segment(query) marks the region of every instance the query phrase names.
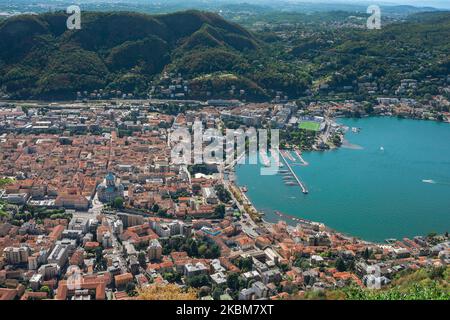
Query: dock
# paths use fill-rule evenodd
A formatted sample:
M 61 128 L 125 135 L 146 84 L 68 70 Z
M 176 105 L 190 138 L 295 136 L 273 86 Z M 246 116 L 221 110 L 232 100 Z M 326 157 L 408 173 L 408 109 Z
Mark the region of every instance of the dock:
M 307 166 L 310 164 L 306 161 L 305 161 L 301 154 L 301 152 L 299 152 L 296 148 L 294 151 L 301 163 L 301 165 L 306 166 Z
M 286 214 L 283 213 L 279 211 L 275 211 L 275 214 L 281 218 L 289 219 L 293 221 L 303 225 L 307 225 L 310 226 L 314 224 L 314 222 L 294 216 Z
M 304 194 L 308 194 L 309 193 L 306 187 L 298 177 L 295 173 L 291 166 L 285 158 L 282 153 L 281 151 L 280 154 L 280 155 L 283 160 L 294 178 L 302 190 L 302 191 Z
M 284 152 L 284 156 L 288 158 L 289 160 L 294 161 L 295 161 L 295 159 L 290 152 L 291 151 L 282 151 L 280 152 Z
M 224 169 L 226 170 L 230 170 L 231 169 L 239 163 L 242 158 L 246 156 L 245 150 L 244 152 L 240 154 L 237 158 L 232 160 L 232 162 L 226 165 Z
M 271 162 L 268 157 L 267 155 L 267 151 L 263 149 L 260 149 L 260 158 L 262 162 L 265 167 L 270 167 L 271 163 Z

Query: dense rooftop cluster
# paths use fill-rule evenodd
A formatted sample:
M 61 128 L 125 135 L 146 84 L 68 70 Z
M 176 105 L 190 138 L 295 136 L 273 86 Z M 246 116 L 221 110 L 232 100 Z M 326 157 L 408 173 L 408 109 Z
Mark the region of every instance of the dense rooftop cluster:
M 319 123 L 313 141 L 327 144 L 333 135 L 342 133 L 331 117 L 344 109 L 352 112 L 359 106 L 355 103 L 298 105 L 294 103 L 262 104 L 244 104 L 233 101 L 211 101 L 206 104 L 176 105 L 183 111 L 169 115 L 172 107 L 144 102 L 53 104 L 38 105 L 28 104 L 6 105 L 0 112 L 0 190 L 0 299 L 99 299 L 138 299 L 146 297 L 146 288 L 174 284 L 181 292 L 193 288 L 199 299 L 268 299 L 301 298 L 313 291 L 333 290 L 353 284 L 363 287 L 379 284 L 384 287 L 401 271 L 429 267 L 445 266 L 449 263 L 450 245 L 448 235 L 420 237 L 383 244 L 374 244 L 343 235 L 319 223 L 304 221 L 268 223 L 261 218 L 246 196 L 244 189 L 235 185 L 232 168 L 225 172 L 217 165 L 176 165 L 170 162 L 171 144 L 167 141 L 171 130 L 184 126 L 191 128 L 196 119 L 206 128 L 223 128 L 227 123 L 236 128 L 276 126 L 287 132 L 295 131 L 305 121 Z

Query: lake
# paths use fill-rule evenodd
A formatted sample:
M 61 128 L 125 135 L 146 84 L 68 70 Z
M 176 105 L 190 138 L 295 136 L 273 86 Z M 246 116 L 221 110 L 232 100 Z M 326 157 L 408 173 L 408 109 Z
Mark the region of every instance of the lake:
M 248 188 L 247 195 L 258 210 L 265 212 L 267 221 L 278 221 L 275 211 L 322 223 L 338 231 L 367 240 L 381 242 L 388 238 L 412 237 L 418 235 L 426 235 L 431 232 L 442 233 L 449 230 L 450 222 L 450 125 L 446 123 L 382 117 L 357 119 L 338 119 L 345 126 L 362 128 L 358 134 L 349 130 L 345 136 L 346 146 L 338 149 L 324 152 L 305 152 L 303 156 L 309 166 L 292 166 L 296 173 L 308 188 L 310 194 L 304 195 L 298 186 L 285 186 L 281 175 L 269 176 L 261 176 L 258 165 L 241 165 L 236 168 L 237 184 Z

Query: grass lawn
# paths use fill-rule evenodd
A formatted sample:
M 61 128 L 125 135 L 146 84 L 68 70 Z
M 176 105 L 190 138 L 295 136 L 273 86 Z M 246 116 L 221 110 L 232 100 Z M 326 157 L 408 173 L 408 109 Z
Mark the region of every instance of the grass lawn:
M 301 129 L 313 131 L 319 131 L 320 127 L 320 124 L 316 122 L 310 121 L 304 121 L 299 124 L 299 129 Z

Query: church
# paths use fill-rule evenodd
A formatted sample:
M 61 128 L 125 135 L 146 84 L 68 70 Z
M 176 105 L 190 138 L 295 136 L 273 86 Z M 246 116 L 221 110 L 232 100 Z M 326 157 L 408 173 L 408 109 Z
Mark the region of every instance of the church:
M 119 197 L 124 198 L 124 188 L 119 179 L 112 173 L 108 173 L 102 183 L 98 185 L 97 190 L 99 200 L 104 203 L 108 203 L 113 202 L 115 198 Z

